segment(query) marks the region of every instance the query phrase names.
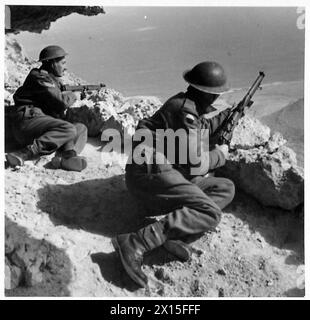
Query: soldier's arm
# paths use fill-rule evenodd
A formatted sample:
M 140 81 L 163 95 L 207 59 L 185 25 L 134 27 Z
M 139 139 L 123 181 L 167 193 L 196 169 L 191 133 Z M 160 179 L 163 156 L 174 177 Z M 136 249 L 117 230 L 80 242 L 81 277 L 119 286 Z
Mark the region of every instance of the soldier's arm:
M 73 104 L 77 99 L 73 92 L 62 92 L 59 88 L 49 76 L 44 74 L 40 74 L 36 75 L 36 79 L 37 87 L 36 94 L 37 100 L 49 109 L 49 108 L 54 111 L 58 112 L 62 112 Z
M 199 137 L 196 135 L 200 134 L 201 124 L 200 120 L 197 114 L 193 113 L 183 109 L 181 117 L 182 125 L 188 132 L 188 156 L 189 154 L 188 163 L 190 169 L 195 169 L 195 175 L 202 175 L 206 174 L 210 170 L 212 170 L 225 164 L 225 156 L 219 149 L 215 149 L 209 152 L 209 147 L 205 141 L 201 141 L 204 147 L 205 148 L 201 149 L 202 145 L 200 143 Z M 205 131 L 205 135 L 209 134 Z M 192 163 L 193 158 L 195 163 Z M 207 128 L 201 128 L 204 129 L 209 129 Z M 189 156 L 192 155 L 192 157 Z
M 222 150 L 216 149 L 211 150 L 213 151 L 209 151 L 209 170 L 213 170 L 220 167 L 225 165 L 226 160 L 225 155 L 220 151 Z
M 211 114 L 205 114 L 200 117 L 201 127 L 209 130 L 209 134 L 211 135 L 215 132 L 218 127 L 220 127 L 223 122 L 227 117 L 230 113 L 230 108 L 228 108 L 222 111 L 218 114 L 214 116 L 213 117 L 211 112 Z

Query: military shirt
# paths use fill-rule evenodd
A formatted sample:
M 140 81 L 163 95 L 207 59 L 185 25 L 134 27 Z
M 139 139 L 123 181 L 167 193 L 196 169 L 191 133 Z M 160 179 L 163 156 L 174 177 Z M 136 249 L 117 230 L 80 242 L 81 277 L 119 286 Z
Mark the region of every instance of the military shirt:
M 141 120 L 138 124 L 137 129 L 147 129 L 152 131 L 154 138 L 156 135 L 156 129 L 172 129 L 175 131 L 181 128 L 185 129 L 187 133 L 188 160 L 186 164 L 179 163 L 177 156 L 174 166 L 185 175 L 190 175 L 189 170 L 194 167 L 199 167 L 200 169 L 199 175 L 204 175 L 210 170 L 212 170 L 225 164 L 225 155 L 218 149 L 209 150 L 204 153 L 199 144 L 193 142 L 197 141 L 197 136 L 201 129 L 208 129 L 209 136 L 212 136 L 216 130 L 226 118 L 230 112 L 230 108 L 228 108 L 219 113 L 201 114 L 201 110 L 205 109 L 206 106 L 203 106 L 203 101 L 198 101 L 187 92 L 180 92 L 168 100 L 152 117 Z M 197 154 L 200 158 L 200 163 L 192 164 L 190 160 L 190 154 Z M 178 149 L 175 145 L 176 154 L 178 156 Z
M 22 86 L 18 88 L 13 97 L 16 107 L 25 106 L 33 106 L 41 109 L 45 114 L 57 117 L 61 117 L 66 109 L 74 103 L 77 98 L 72 92 L 62 91 L 62 84 L 54 75 L 43 69 L 34 68 L 29 73 Z

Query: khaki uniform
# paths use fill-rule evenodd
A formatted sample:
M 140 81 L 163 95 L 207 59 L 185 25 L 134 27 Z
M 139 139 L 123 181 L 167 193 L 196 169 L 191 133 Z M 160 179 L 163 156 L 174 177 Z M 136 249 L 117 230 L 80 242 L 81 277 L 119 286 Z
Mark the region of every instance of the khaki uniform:
M 10 113 L 10 118 L 15 139 L 23 146 L 30 145 L 33 152 L 39 155 L 43 155 L 50 154 L 57 150 L 61 152 L 63 151 L 74 150 L 79 154 L 83 149 L 87 140 L 87 128 L 82 123 L 72 124 L 64 120 L 65 114 L 65 110 L 73 104 L 76 100 L 76 96 L 71 92 L 66 92 L 62 91 L 62 85 L 58 78 L 49 73 L 43 69 L 32 69 L 21 87 L 17 89 L 13 97 L 15 104 Z
M 201 116 L 205 108 L 203 101 L 199 101 L 190 91 L 180 93 L 171 98 L 151 117 L 140 121 L 137 128 L 151 130 L 156 141 L 155 129 L 171 129 L 176 130 L 183 128 L 187 133 L 188 154 L 198 151 L 201 156 L 201 161 L 198 174 L 192 175 L 191 170 L 194 166 L 197 170 L 197 164 L 193 165 L 189 161 L 185 164 L 180 163 L 177 158 L 174 164 L 150 163 L 139 165 L 135 163 L 126 165 L 126 183 L 129 191 L 146 205 L 149 215 L 166 215 L 161 221 L 164 226 L 165 233 L 168 239 L 179 239 L 185 236 L 198 234 L 215 228 L 221 217 L 222 209 L 232 201 L 235 191 L 233 182 L 227 179 L 210 176 L 206 177 L 208 171 L 224 165 L 226 159 L 220 150 L 215 149 L 206 154 L 201 150 L 193 150 L 200 146 L 191 142 L 198 138 L 191 133 L 191 129 L 208 129 L 211 137 L 229 113 L 229 108 L 210 118 Z M 178 149 L 176 145 L 176 155 Z

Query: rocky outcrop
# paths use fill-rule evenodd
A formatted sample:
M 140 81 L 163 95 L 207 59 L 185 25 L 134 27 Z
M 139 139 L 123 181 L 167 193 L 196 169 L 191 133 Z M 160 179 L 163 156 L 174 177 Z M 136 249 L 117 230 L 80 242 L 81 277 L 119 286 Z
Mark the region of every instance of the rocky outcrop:
M 257 146 L 261 146 L 265 144 L 269 140 L 271 132 L 270 128 L 261 124 L 260 121 L 254 118 L 244 117 L 240 119 L 237 127 L 235 128 L 233 136 L 231 142 L 231 148 L 236 149 L 250 149 Z
M 296 153 L 297 161 L 300 166 L 304 166 L 304 99 L 299 99 L 294 102 L 289 104 L 283 108 L 269 115 L 265 116 L 260 119 L 263 123 L 272 129 L 272 130 L 280 132 L 287 140 L 287 146 L 293 149 Z
M 67 112 L 67 120 L 73 122 L 82 122 L 87 126 L 89 136 L 97 136 L 106 129 L 116 129 L 123 135 L 133 135 L 136 126 L 139 120 L 145 117 L 151 116 L 155 111 L 159 109 L 162 104 L 158 98 L 154 97 L 137 97 L 125 99 L 120 93 L 112 89 L 103 89 L 98 92 L 89 93 L 85 99 L 76 102 Z
M 109 239 L 116 234 L 130 232 L 144 223 L 144 212 L 129 195 L 125 186 L 123 171 L 125 162 L 120 167 L 109 163 L 96 149 L 101 145 L 92 138 L 94 153 L 89 153 L 90 143 L 84 155 L 89 156 L 89 164 L 85 171 L 79 174 L 57 170 L 48 170 L 39 164 L 30 164 L 18 170 L 6 170 L 5 275 L 6 295 L 51 296 L 117 296 L 132 295 L 132 290 L 119 261 L 114 260 L 114 252 Z M 262 270 L 263 263 L 256 257 L 258 248 L 262 246 L 261 255 L 266 254 L 267 267 L 271 257 L 275 257 L 272 267 L 275 271 L 274 279 L 279 280 L 278 263 L 285 260 L 288 250 L 273 250 L 274 243 L 269 244 L 263 239 L 273 239 L 276 232 L 282 237 L 278 240 L 282 247 L 290 233 L 301 236 L 303 228 L 297 229 L 290 213 L 268 208 L 262 208 L 254 200 L 242 198 L 241 203 L 237 198 L 236 213 L 223 215 L 223 222 L 216 234 L 216 238 L 207 248 L 211 255 L 203 255 L 185 265 L 170 263 L 168 276 L 162 277 L 165 272 L 150 267 L 153 263 L 144 264 L 151 279 L 159 278 L 155 285 L 168 281 L 169 285 L 159 289 L 153 285 L 149 296 L 168 295 L 175 296 L 208 295 L 204 288 L 218 287 L 220 283 L 225 283 L 235 290 L 227 295 L 249 294 L 250 290 L 271 284 L 273 273 Z M 303 171 L 297 167 L 295 153 L 286 146 L 286 142 L 280 134 L 271 134 L 270 129 L 255 119 L 246 116 L 240 122 L 234 133 L 230 158 L 219 173 L 232 179 L 238 187 L 251 195 L 264 205 L 292 209 L 303 202 Z M 96 92 L 88 92 L 86 98 L 76 103 L 67 114 L 71 121 L 80 121 L 86 124 L 90 134 L 95 136 L 109 128 L 114 128 L 122 133 L 133 134 L 135 126 L 140 119 L 151 115 L 161 106 L 161 102 L 155 97 L 139 97 L 125 98 L 118 92 L 109 88 Z M 37 64 L 29 59 L 22 48 L 13 38 L 6 36 L 5 62 L 5 82 L 7 105 L 11 100 L 11 95 L 17 87 L 21 85 L 30 69 Z M 82 80 L 68 73 L 63 83 L 82 84 Z M 282 291 L 270 291 L 263 288 L 252 294 L 260 296 L 268 294 L 281 295 Z M 286 262 L 281 268 L 288 268 L 286 275 L 293 272 Z M 274 220 L 268 220 L 269 213 L 278 217 Z M 179 276 L 170 282 L 169 274 Z M 191 293 L 182 290 L 193 287 Z M 204 270 L 208 271 L 204 276 L 199 275 Z M 295 278 L 291 282 L 287 287 L 294 285 Z M 205 238 L 200 245 L 206 246 Z M 198 271 L 200 283 L 196 281 Z M 224 282 L 217 276 L 226 278 Z M 212 282 L 204 284 L 205 279 Z M 245 223 L 240 220 L 244 215 Z M 136 294 L 145 296 L 144 292 Z M 194 278 L 193 286 L 189 285 Z M 281 228 L 282 220 L 285 228 Z
M 238 188 L 251 195 L 264 205 L 278 207 L 288 210 L 293 209 L 304 202 L 304 174 L 302 169 L 297 166 L 296 154 L 293 150 L 285 146 L 286 142 L 280 133 L 275 133 L 270 136 L 270 129 L 251 117 L 245 116 L 240 122 L 234 133 L 231 146 L 233 149 L 224 167 L 218 170 L 218 174 L 229 178 L 233 180 Z
M 6 15 L 10 15 L 10 19 L 6 18 L 10 21 L 10 25 L 6 25 L 6 32 L 12 32 L 17 33 L 21 31 L 27 31 L 32 32 L 39 33 L 50 28 L 51 23 L 64 16 L 74 13 L 90 16 L 96 15 L 101 13 L 105 13 L 103 8 L 99 6 L 33 6 L 29 5 L 25 6 L 15 5 L 7 6 Z

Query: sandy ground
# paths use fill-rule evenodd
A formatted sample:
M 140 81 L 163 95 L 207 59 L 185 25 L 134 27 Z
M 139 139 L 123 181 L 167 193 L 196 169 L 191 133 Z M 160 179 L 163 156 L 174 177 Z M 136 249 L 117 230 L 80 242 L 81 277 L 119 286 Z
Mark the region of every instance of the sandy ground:
M 6 169 L 5 176 L 6 223 L 25 237 L 41 243 L 42 239 L 54 248 L 54 268 L 44 270 L 44 278 L 41 284 L 30 288 L 22 287 L 6 291 L 6 296 L 80 296 L 109 297 L 113 296 L 172 297 L 194 297 L 304 296 L 304 290 L 299 288 L 302 281 L 304 259 L 303 224 L 302 219 L 293 212 L 286 212 L 276 209 L 263 207 L 254 200 L 238 191 L 234 200 L 224 211 L 222 220 L 215 233 L 205 235 L 193 244 L 196 250 L 191 260 L 184 263 L 179 261 L 162 248 L 158 248 L 145 257 L 144 270 L 149 278 L 149 289 L 138 289 L 125 272 L 116 255 L 110 242 L 111 237 L 119 233 L 132 231 L 150 222 L 153 218 L 145 218 L 145 209 L 128 194 L 124 182 L 124 163 L 120 163 L 119 156 L 110 156 L 109 162 L 100 151 L 101 147 L 96 140 L 90 139 L 83 153 L 88 157 L 89 164 L 87 169 L 80 173 L 46 169 L 49 158 L 45 158 L 36 164 L 30 163 L 19 170 Z

